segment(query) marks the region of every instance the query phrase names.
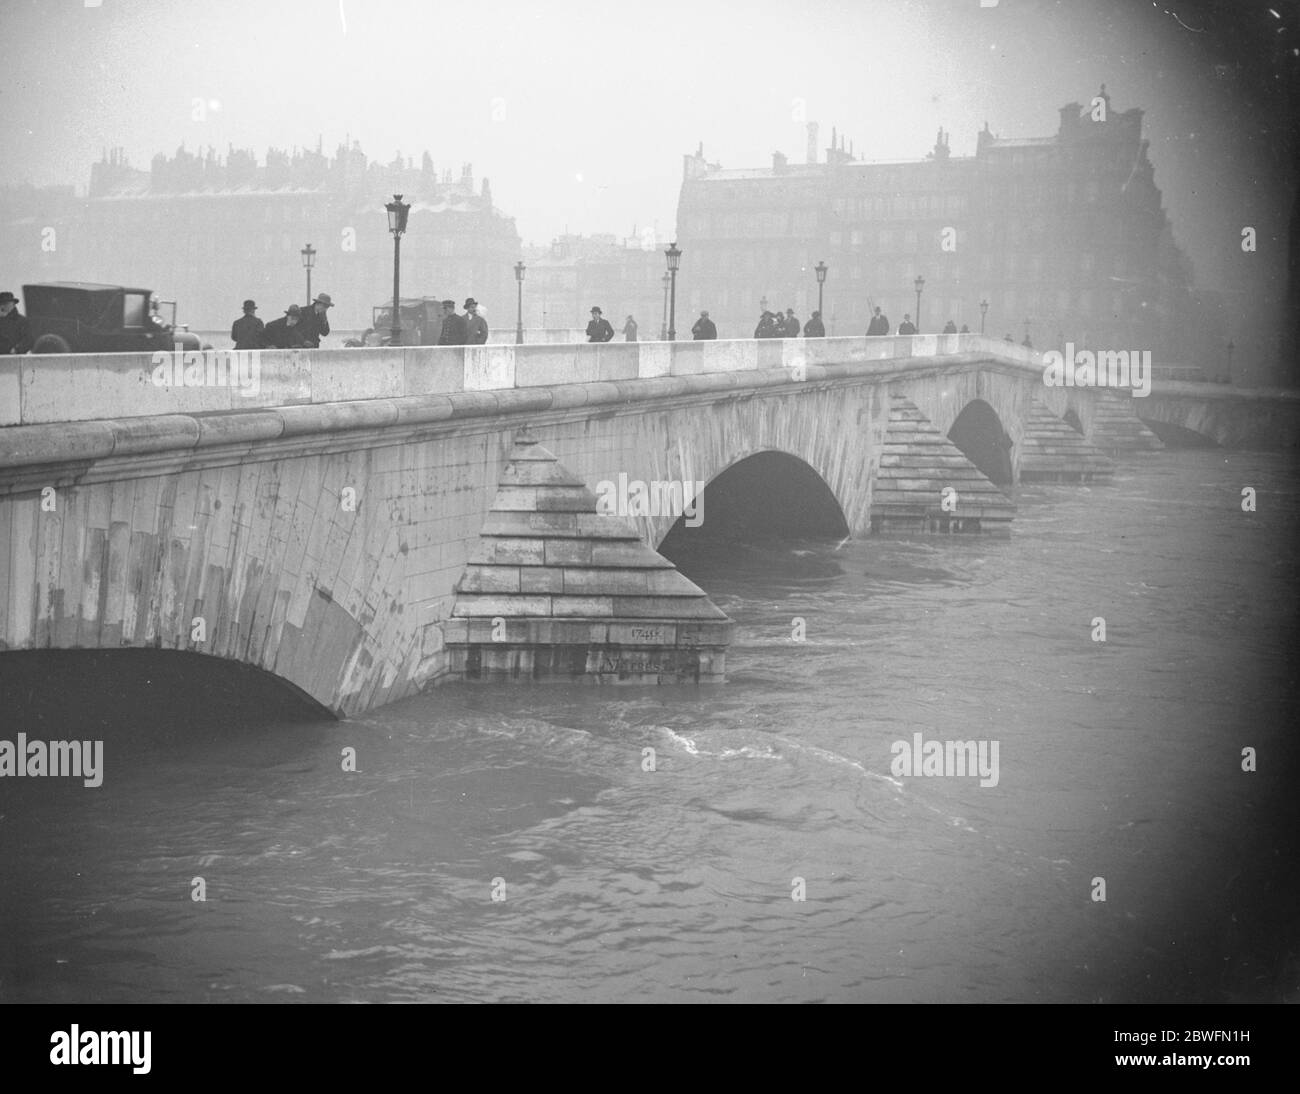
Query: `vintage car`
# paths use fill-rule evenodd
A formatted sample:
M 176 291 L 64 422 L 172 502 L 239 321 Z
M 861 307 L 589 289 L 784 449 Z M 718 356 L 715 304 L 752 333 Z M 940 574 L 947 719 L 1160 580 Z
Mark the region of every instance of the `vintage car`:
M 24 309 L 34 340 L 32 352 L 37 354 L 171 351 L 178 342 L 184 350 L 211 349 L 185 327 L 175 327 L 175 302 L 154 301 L 152 290 L 82 282 L 56 282 L 23 286 Z M 158 305 L 169 302 L 172 308 L 170 324 L 160 315 Z
M 441 328 L 442 316 L 440 300 L 434 297 L 401 298 L 399 308 L 400 344 L 404 346 L 437 345 Z M 392 311 L 392 299 L 372 308 L 372 326 L 365 331 L 360 340 L 351 340 L 345 345 L 364 346 L 391 345 Z

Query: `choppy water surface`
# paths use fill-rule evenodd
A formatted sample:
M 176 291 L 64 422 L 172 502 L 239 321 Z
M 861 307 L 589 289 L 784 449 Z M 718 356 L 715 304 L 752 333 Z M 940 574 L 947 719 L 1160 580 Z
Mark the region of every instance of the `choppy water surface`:
M 106 742 L 107 778 L 98 791 L 44 779 L 0 786 L 0 998 L 7 1000 L 673 1000 L 1002 1001 L 1278 999 L 1297 993 L 1296 719 L 1297 462 L 1291 456 L 1172 451 L 1129 463 L 1112 486 L 1022 488 L 1013 539 L 771 543 L 682 562 L 737 623 L 727 686 L 718 689 L 444 688 L 346 723 L 184 733 L 144 748 L 128 726 Z M 1001 780 L 891 777 L 891 743 L 921 731 L 925 737 L 998 740 Z M 1241 486 L 1258 489 L 1258 513 L 1241 512 Z M 1260 771 L 1244 775 L 1239 753 L 1256 747 Z M 356 747 L 359 773 L 341 771 L 341 749 Z M 206 879 L 207 902 L 189 899 L 194 876 Z M 1105 617 L 1107 642 L 1090 641 L 1095 616 Z M 805 619 L 806 641 L 791 641 L 793 618 Z M 1106 902 L 1089 899 L 1097 876 L 1106 881 Z M 795 877 L 804 879 L 807 900 L 790 899 Z

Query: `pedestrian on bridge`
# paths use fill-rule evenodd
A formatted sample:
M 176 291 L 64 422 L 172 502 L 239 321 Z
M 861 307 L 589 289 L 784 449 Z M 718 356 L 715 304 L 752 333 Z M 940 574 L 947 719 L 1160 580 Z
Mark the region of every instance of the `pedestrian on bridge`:
M 17 310 L 17 299 L 11 291 L 0 292 L 0 355 L 24 354 L 30 351 L 34 343 L 28 320 Z
M 302 337 L 305 345 L 312 348 L 318 348 L 322 337 L 330 335 L 330 329 L 326 312 L 332 305 L 332 299 L 327 293 L 320 293 L 307 308 L 301 311 L 301 319 Z
M 890 323 L 887 317 L 882 314 L 882 309 L 878 306 L 874 308 L 874 314 L 871 319 L 866 333 L 869 336 L 881 336 L 890 334 Z
M 700 317 L 692 327 L 693 340 L 717 340 L 717 328 L 709 316 L 709 312 L 705 310 L 700 313 Z
M 903 322 L 899 326 L 897 334 L 902 335 L 914 335 L 918 333 L 916 326 L 911 322 L 909 313 L 905 313 Z
M 265 344 L 272 348 L 289 349 L 304 348 L 307 344 L 303 336 L 303 329 L 301 320 L 302 312 L 298 305 L 291 305 L 282 317 L 273 321 L 265 326 L 264 331 Z
M 438 340 L 438 345 L 442 346 L 467 344 L 468 331 L 466 318 L 456 313 L 454 299 L 441 301 L 443 312 L 442 325 Z
M 637 342 L 638 325 L 633 316 L 629 314 L 625 323 L 623 330 L 626 342 Z
M 805 338 L 825 337 L 825 328 L 822 320 L 820 311 L 814 309 L 809 320 L 803 327 L 803 334 Z
M 773 312 L 764 310 L 754 333 L 754 339 L 780 337 L 780 326 Z
M 955 323 L 950 318 L 945 325 L 942 332 L 944 334 L 954 334 L 958 333 Z
M 794 313 L 792 308 L 788 308 L 784 318 L 780 320 L 782 337 L 798 337 L 801 329 L 801 325 Z
M 484 318 L 479 314 L 477 301 L 471 297 L 466 300 L 464 305 L 466 312 L 465 320 L 467 335 L 466 344 L 475 345 L 487 344 L 488 338 L 488 327 Z
M 243 315 L 234 321 L 231 331 L 231 337 L 235 350 L 257 350 L 266 347 L 265 324 L 255 314 L 257 306 L 251 298 L 243 302 Z
M 959 334 L 967 334 L 971 333 L 967 324 L 963 324 L 960 329 Z
M 586 331 L 588 342 L 602 343 L 611 341 L 614 335 L 614 330 L 608 320 L 604 319 L 600 307 L 591 307 L 591 320 L 587 326 Z

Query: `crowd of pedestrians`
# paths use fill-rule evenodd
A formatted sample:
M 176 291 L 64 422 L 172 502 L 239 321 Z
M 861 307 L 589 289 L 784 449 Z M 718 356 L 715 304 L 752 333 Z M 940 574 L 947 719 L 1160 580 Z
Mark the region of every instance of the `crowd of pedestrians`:
M 288 307 L 283 315 L 266 324 L 256 314 L 258 307 L 253 299 L 243 301 L 242 314 L 232 325 L 231 336 L 235 350 L 311 348 L 318 348 L 322 338 L 330 334 L 327 313 L 333 302 L 329 294 L 321 293 L 305 308 L 295 304 Z

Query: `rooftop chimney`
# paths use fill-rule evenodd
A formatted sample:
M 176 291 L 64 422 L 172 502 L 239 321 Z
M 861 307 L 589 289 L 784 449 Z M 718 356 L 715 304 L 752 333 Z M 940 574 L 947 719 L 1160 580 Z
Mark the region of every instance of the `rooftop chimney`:
M 784 173 L 787 166 L 787 158 L 781 151 L 776 151 L 772 153 L 773 173 L 778 174 Z

